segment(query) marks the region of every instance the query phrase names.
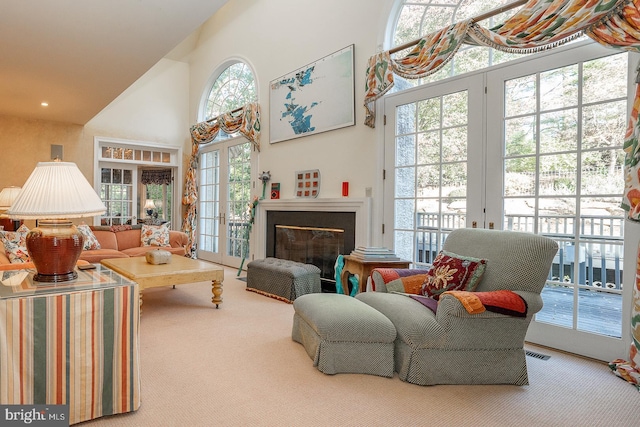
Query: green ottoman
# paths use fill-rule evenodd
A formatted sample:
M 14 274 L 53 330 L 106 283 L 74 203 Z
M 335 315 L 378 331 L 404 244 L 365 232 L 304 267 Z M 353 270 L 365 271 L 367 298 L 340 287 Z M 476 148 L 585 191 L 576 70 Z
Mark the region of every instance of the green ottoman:
M 320 269 L 314 265 L 295 262 L 293 261 L 269 257 L 269 258 L 256 260 L 252 261 L 247 264 L 247 282 L 246 289 L 255 292 L 290 303 L 300 296 L 305 294 L 321 292 Z
M 350 373 L 358 373 L 392 377 L 394 373 L 394 341 L 396 337 L 396 329 L 390 320 L 375 309 L 360 301 L 345 295 L 319 293 L 299 296 L 293 303 L 294 311 L 292 337 L 294 341 L 301 343 L 317 368 L 325 374 Z

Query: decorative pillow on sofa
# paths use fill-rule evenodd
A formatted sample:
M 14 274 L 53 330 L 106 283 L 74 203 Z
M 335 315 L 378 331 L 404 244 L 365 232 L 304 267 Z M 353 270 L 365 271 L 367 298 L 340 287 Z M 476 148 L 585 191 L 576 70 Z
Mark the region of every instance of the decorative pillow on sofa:
M 438 299 L 441 294 L 446 291 L 459 290 L 471 292 L 475 290 L 485 271 L 487 260 L 471 257 L 467 257 L 444 251 L 441 251 L 435 259 L 422 285 L 421 294 Z
M 388 284 L 393 281 L 395 285 L 393 291 L 417 294 L 421 294 L 421 286 L 424 281 L 426 275 L 429 270 L 425 269 L 407 269 L 385 268 L 376 268 L 371 271 L 372 288 L 374 291 L 383 289 L 385 284 L 388 292 L 393 292 L 389 288 Z
M 170 246 L 170 240 L 168 224 L 164 224 L 159 226 L 143 224 L 141 230 L 141 240 L 142 246 L 162 246 L 166 247 Z
M 85 224 L 81 224 L 76 227 L 81 234 L 83 235 L 84 239 L 83 250 L 94 250 L 101 249 L 101 246 L 98 240 L 89 226 Z
M 4 231 L 0 232 L 0 239 L 4 246 L 6 255 L 9 259 L 11 263 L 23 263 L 31 261 L 26 248 L 26 236 L 29 231 L 28 227 L 24 224 L 14 232 Z

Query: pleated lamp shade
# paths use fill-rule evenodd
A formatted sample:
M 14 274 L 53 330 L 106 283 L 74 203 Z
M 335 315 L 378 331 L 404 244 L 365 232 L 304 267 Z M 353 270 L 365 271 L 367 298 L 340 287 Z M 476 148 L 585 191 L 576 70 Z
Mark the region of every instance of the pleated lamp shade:
M 4 211 L 10 208 L 14 201 L 17 197 L 21 189 L 20 187 L 11 186 L 5 188 L 0 191 L 0 211 Z
M 95 216 L 103 214 L 107 209 L 96 192 L 80 171 L 75 163 L 67 162 L 40 162 L 29 177 L 11 206 L 7 213 L 10 217 L 22 219 L 60 219 Z
M 37 227 L 29 231 L 26 237 L 26 248 L 37 272 L 32 279 L 37 282 L 62 282 L 76 279 L 78 275 L 75 270 L 77 261 L 83 248 L 83 236 L 67 218 L 95 216 L 105 212 L 106 208 L 97 194 L 74 163 L 64 162 L 40 162 L 36 167 L 22 188 L 18 196 L 7 212 L 11 218 L 39 219 Z

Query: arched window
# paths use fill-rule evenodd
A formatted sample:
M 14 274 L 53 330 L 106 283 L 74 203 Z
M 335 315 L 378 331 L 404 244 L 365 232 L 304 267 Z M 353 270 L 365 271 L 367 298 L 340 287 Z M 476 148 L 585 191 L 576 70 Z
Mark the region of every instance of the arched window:
M 198 195 L 198 232 L 197 256 L 202 259 L 235 267 L 243 266 L 245 258 L 249 253 L 249 214 L 246 208 L 250 203 L 252 184 L 251 176 L 252 164 L 252 142 L 238 134 L 228 135 L 221 129 L 212 143 L 201 145 L 199 150 Z M 258 102 L 255 78 L 251 67 L 245 62 L 233 60 L 223 64 L 213 73 L 208 91 L 204 92 L 200 112 L 200 121 L 210 120 L 224 113 L 231 112 L 249 103 Z
M 389 49 L 417 39 L 423 36 L 465 19 L 475 17 L 513 2 L 513 0 L 427 0 L 419 3 L 409 0 L 398 0 L 390 21 L 391 31 L 386 32 L 389 36 L 386 42 Z M 396 76 L 396 84 L 392 91 L 398 91 L 472 71 L 498 64 L 517 58 L 522 58 L 524 54 L 513 54 L 501 52 L 487 47 L 476 47 L 464 44 L 450 62 L 438 72 L 424 78 L 411 80 Z M 506 17 L 513 15 L 519 7 L 496 15 L 482 22 L 483 26 L 489 27 L 504 21 Z M 396 53 L 401 56 L 407 53 L 409 49 Z
M 208 120 L 257 100 L 257 93 L 254 76 L 250 67 L 245 62 L 235 62 L 225 68 L 214 78 L 206 96 L 201 115 L 201 120 Z M 229 137 L 221 130 L 216 140 L 224 139 Z

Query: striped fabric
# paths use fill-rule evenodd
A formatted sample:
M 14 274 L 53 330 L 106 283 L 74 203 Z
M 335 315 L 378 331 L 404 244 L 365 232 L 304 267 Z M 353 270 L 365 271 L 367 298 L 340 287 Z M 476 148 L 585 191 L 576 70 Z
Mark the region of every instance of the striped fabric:
M 139 299 L 138 284 L 67 293 L 0 300 L 0 403 L 5 404 L 69 404 L 70 425 L 102 416 L 138 410 L 140 405 L 139 346 Z

